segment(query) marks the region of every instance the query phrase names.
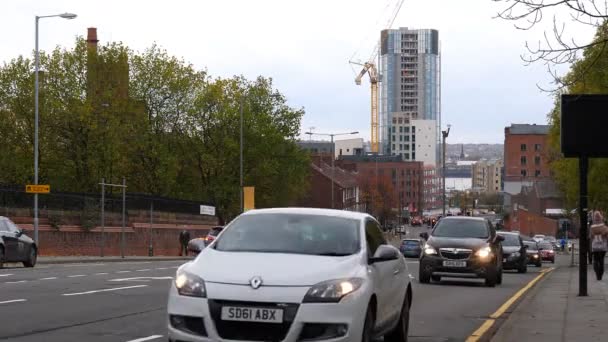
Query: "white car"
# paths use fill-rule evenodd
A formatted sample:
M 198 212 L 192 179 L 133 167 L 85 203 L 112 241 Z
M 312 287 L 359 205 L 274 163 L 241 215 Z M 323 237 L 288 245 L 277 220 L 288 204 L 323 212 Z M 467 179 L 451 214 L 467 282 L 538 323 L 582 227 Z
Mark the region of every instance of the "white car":
M 545 236 L 546 235 L 538 234 L 536 235 L 534 235 L 533 240 L 537 242 L 538 243 L 542 242 L 543 240 L 544 242 Z
M 180 267 L 170 288 L 168 304 L 168 325 L 169 341 L 330 341 L 367 342 L 382 335 L 387 342 L 407 341 L 410 308 L 412 301 L 412 289 L 406 264 L 399 250 L 385 242 L 379 223 L 372 217 L 363 213 L 323 209 L 299 208 L 250 210 L 238 217 L 228 225 L 215 241 L 202 251 L 195 260 Z

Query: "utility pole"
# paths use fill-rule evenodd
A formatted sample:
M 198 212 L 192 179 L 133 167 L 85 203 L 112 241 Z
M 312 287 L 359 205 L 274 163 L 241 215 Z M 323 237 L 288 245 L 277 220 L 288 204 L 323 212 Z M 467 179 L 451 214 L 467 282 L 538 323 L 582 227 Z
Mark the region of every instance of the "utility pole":
M 451 126 L 450 125 L 446 126 L 448 127 L 447 131 L 442 131 L 443 144 L 442 145 L 443 162 L 442 169 L 442 187 L 443 189 L 442 194 L 443 192 L 442 199 L 442 213 L 443 213 L 442 217 L 445 217 L 446 213 L 445 214 L 446 200 L 446 186 L 445 182 L 446 176 L 446 139 L 449 135 L 450 130 Z

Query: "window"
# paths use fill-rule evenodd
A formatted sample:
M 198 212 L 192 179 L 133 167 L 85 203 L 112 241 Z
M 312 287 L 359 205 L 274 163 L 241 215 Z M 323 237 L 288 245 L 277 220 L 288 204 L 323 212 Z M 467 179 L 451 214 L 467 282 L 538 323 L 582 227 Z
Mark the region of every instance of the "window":
M 403 148 L 403 144 L 399 144 L 399 150 L 402 150 Z
M 415 151 L 416 149 L 416 145 L 414 144 L 412 144 L 412 151 Z
M 521 176 L 526 177 L 527 175 L 527 171 L 526 170 L 522 170 L 520 171 L 521 175 Z
M 349 149 L 345 150 L 347 151 L 347 153 L 351 151 Z
M 416 159 L 415 154 L 416 153 L 412 153 L 412 159 L 415 160 Z
M 395 133 L 396 128 L 394 125 L 392 128 L 392 133 Z
M 405 133 L 409 133 L 410 131 L 410 127 L 404 127 L 404 131 Z
M 403 128 L 401 125 L 399 128 L 399 132 L 402 133 L 403 133 Z
M 522 152 L 527 150 L 527 148 L 526 144 L 521 144 L 520 147 L 520 149 Z
M 541 157 L 539 156 L 535 156 L 535 165 L 540 165 L 541 159 Z
M 405 135 L 407 136 L 404 136 L 404 140 L 405 142 L 409 142 L 410 140 L 410 139 L 409 135 Z
M 525 165 L 527 164 L 527 160 L 526 156 L 521 156 L 520 160 L 521 164 L 521 165 Z
M 400 142 L 403 141 L 403 135 L 399 135 L 399 140 Z
M 396 150 L 396 145 L 394 144 L 392 144 L 392 149 L 393 151 Z
M 409 153 L 405 153 L 404 156 L 405 160 L 409 160 L 410 159 L 410 155 Z M 409 175 L 409 171 L 408 169 L 408 173 Z
M 339 149 L 339 155 L 342 155 L 342 149 Z
M 536 152 L 540 152 L 541 150 L 541 144 L 535 144 L 535 150 Z
M 416 127 L 414 126 L 412 126 L 411 130 L 412 128 L 412 132 L 415 132 L 416 131 Z
M 539 170 L 535 170 L 535 177 L 537 177 L 541 176 L 541 171 Z
M 417 136 L 413 135 L 412 136 L 412 142 L 415 142 L 416 141 L 415 137 Z
M 366 241 L 368 250 L 368 258 L 373 257 L 376 251 L 380 245 L 386 244 L 381 230 L 379 225 L 376 221 L 368 219 L 365 226 L 366 234 L 365 232 L 366 237 Z
M 5 223 L 5 220 L 0 219 L 0 231 L 8 231 L 8 228 Z
M 394 135 L 392 135 L 392 141 L 395 142 L 396 140 L 396 136 Z

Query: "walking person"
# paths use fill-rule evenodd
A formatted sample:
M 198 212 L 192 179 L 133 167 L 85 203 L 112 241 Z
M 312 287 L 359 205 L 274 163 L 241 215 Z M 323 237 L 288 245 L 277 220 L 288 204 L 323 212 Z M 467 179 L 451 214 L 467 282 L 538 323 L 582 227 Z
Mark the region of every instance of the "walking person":
M 608 250 L 608 226 L 605 225 L 603 215 L 597 210 L 593 215 L 592 225 L 590 230 L 591 234 L 591 249 L 593 256 L 593 267 L 596 274 L 597 280 L 602 280 L 604 269 L 604 261 L 606 253 Z
M 182 230 L 179 235 L 180 249 L 180 256 L 187 256 L 188 254 L 187 247 L 188 243 L 190 240 L 190 235 L 188 231 L 186 230 Z

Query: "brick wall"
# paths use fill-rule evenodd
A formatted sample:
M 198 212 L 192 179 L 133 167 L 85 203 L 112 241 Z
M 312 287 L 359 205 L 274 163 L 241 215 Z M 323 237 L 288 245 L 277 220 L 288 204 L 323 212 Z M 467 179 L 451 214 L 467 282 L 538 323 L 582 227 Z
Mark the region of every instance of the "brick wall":
M 528 236 L 532 236 L 538 234 L 556 236 L 558 227 L 558 221 L 537 214 L 531 213 L 525 210 L 518 210 L 513 213 L 509 223 L 510 230 L 519 230 L 521 235 Z

